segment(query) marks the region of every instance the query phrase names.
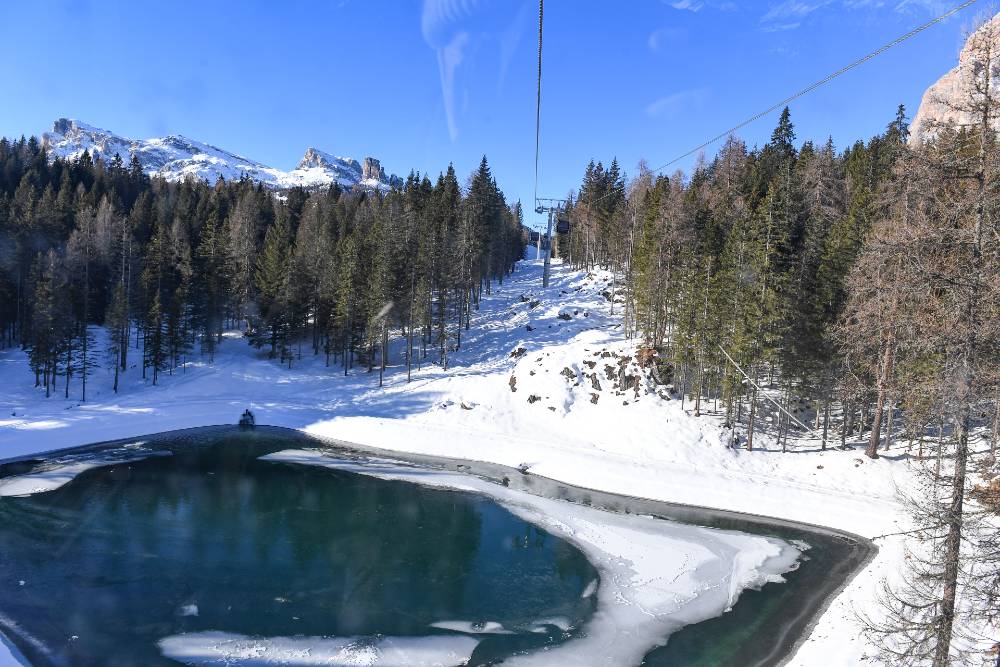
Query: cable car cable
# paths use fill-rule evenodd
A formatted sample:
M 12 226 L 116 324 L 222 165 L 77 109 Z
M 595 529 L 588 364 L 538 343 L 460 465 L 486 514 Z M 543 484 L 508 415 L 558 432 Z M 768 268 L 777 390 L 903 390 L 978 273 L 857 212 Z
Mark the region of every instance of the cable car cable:
M 657 173 L 685 158 L 732 134 L 742 128 L 785 106 L 789 103 L 813 91 L 845 73 L 869 61 L 929 28 L 976 3 L 979 0 L 968 0 L 931 20 L 915 28 L 868 54 L 817 81 L 706 141 L 683 154 L 650 171 Z M 611 191 L 593 201 L 591 205 L 600 201 L 614 193 Z
M 543 8 L 544 0 L 539 0 L 538 29 L 537 84 L 536 111 L 535 163 L 534 184 L 534 199 L 533 206 L 537 206 L 537 201 L 540 146 L 540 112 L 541 90 L 542 64 L 543 12 Z

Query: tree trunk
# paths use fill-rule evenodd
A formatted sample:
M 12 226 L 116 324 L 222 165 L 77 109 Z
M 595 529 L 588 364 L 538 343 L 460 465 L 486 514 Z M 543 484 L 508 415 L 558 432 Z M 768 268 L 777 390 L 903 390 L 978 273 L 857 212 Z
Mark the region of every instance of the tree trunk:
M 754 386 L 751 393 L 750 404 L 750 412 L 748 422 L 748 430 L 747 451 L 753 451 L 753 441 L 756 412 L 756 408 L 757 388 Z
M 950 648 L 954 625 L 957 587 L 960 560 L 963 525 L 963 510 L 968 452 L 968 431 L 971 424 L 970 411 L 967 404 L 960 422 L 955 455 L 955 467 L 952 479 L 952 491 L 950 504 L 945 516 L 948 532 L 945 542 L 945 559 L 943 565 L 943 589 L 940 610 L 940 619 L 936 629 L 937 639 L 933 663 L 934 667 L 947 667 L 950 663 Z
M 874 459 L 878 458 L 878 447 L 881 437 L 881 428 L 885 404 L 888 380 L 892 363 L 892 346 L 888 339 L 884 344 L 883 357 L 881 364 L 877 386 L 877 396 L 869 443 L 865 453 L 870 458 Z
M 824 403 L 824 409 L 822 439 L 821 450 L 825 451 L 827 447 L 830 419 L 830 401 L 828 398 Z

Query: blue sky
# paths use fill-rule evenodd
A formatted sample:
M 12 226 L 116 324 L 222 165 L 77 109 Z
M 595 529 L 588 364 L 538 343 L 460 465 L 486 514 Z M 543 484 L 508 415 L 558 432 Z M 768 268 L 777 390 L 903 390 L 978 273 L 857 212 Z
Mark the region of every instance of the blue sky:
M 41 134 L 57 116 L 73 117 L 135 138 L 181 133 L 283 169 L 293 168 L 309 146 L 341 155 L 379 157 L 387 170 L 404 175 L 412 168 L 435 175 L 452 161 L 464 180 L 485 152 L 508 199 L 521 199 L 529 212 L 533 191 L 537 3 L 532 0 L 332 0 L 325 2 L 104 2 L 80 0 L 0 1 L 4 100 L 0 105 L 0 135 Z M 589 158 L 609 161 L 615 155 L 630 174 L 642 157 L 655 167 L 952 6 L 959 0 L 639 0 L 616 3 L 594 0 L 550 0 L 546 3 L 540 196 L 561 196 L 577 185 Z M 791 105 L 799 139 L 832 137 L 839 147 L 882 130 L 901 102 L 914 114 L 924 89 L 955 64 L 963 31 L 982 8 L 974 6 Z M 777 119 L 772 115 L 739 133 L 751 145 L 765 141 Z

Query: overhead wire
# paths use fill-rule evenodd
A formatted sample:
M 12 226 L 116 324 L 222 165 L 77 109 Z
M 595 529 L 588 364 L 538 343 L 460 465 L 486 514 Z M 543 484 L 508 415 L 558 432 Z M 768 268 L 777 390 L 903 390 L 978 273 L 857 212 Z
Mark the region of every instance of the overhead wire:
M 978 0 L 967 0 L 927 22 L 898 37 L 877 49 L 822 78 L 776 103 L 718 134 L 688 151 L 651 170 L 653 173 L 657 173 L 678 162 L 700 151 L 718 141 L 733 134 L 740 129 L 762 118 L 795 100 L 811 92 L 913 37 L 978 2 Z M 590 203 L 594 204 L 611 195 L 612 190 Z
M 538 27 L 538 46 L 537 69 L 536 124 L 535 150 L 534 189 L 534 201 L 533 206 L 537 206 L 538 194 L 538 180 L 540 148 L 540 115 L 541 93 L 542 69 L 542 51 L 544 0 L 539 0 Z

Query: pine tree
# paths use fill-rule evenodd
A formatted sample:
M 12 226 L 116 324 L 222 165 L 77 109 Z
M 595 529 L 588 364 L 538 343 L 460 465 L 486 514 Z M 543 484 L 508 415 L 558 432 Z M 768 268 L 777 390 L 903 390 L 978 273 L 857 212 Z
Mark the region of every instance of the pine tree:
M 270 350 L 269 357 L 274 358 L 280 354 L 280 360 L 284 362 L 287 354 L 288 302 L 288 279 L 290 255 L 289 233 L 287 217 L 282 214 L 273 226 L 268 229 L 262 250 L 257 260 L 254 281 L 257 294 L 261 324 L 260 328 L 266 329 Z

